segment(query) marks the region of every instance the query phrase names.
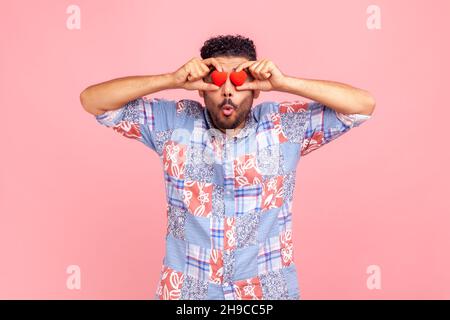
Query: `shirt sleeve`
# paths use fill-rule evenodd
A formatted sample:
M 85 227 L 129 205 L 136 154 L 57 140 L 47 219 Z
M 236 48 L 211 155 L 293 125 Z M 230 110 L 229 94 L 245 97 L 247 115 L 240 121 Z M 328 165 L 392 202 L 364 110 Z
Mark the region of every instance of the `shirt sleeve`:
M 301 149 L 301 155 L 304 156 L 341 136 L 352 128 L 357 127 L 367 120 L 371 118 L 371 116 L 362 114 L 346 114 L 340 113 L 329 107 L 316 101 L 306 103 L 310 112 L 308 116 L 308 123 Z
M 116 132 L 127 138 L 138 140 L 159 154 L 161 149 L 158 143 L 162 140 L 158 137 L 166 135 L 172 131 L 175 126 L 177 102 L 176 100 L 170 100 L 159 98 L 148 98 L 144 96 L 131 101 L 117 109 L 108 111 L 99 115 L 95 115 L 97 122 L 107 127 L 111 128 Z

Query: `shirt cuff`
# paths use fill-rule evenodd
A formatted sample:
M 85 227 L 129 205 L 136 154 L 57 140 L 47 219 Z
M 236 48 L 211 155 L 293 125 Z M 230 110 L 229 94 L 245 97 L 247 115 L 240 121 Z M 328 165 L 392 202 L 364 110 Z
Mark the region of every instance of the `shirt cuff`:
M 336 111 L 336 115 L 339 120 L 343 122 L 346 126 L 351 127 L 349 128 L 358 126 L 367 120 L 371 118 L 371 116 L 370 115 L 358 114 L 345 114 L 337 112 Z

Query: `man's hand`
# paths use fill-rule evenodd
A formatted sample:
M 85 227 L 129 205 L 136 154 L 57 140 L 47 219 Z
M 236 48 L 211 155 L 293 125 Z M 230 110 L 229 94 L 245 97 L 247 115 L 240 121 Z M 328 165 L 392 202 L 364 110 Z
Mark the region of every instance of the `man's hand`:
M 177 88 L 182 88 L 188 90 L 201 90 L 205 91 L 210 90 L 218 90 L 220 87 L 214 84 L 204 82 L 203 78 L 210 73 L 211 69 L 210 70 L 209 66 L 215 66 L 216 70 L 223 71 L 218 61 L 214 58 L 202 59 L 195 57 L 171 74 L 174 80 L 175 86 Z
M 248 68 L 255 80 L 248 82 L 236 87 L 237 90 L 258 90 L 265 91 L 280 90 L 285 83 L 286 77 L 271 60 L 265 59 L 255 61 L 247 61 L 241 64 L 236 68 L 236 73 L 243 69 Z

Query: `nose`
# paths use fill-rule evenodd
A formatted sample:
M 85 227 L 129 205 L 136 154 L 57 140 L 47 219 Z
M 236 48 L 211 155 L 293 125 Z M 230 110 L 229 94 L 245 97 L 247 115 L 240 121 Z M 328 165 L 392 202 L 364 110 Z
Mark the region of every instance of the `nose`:
M 228 71 L 226 82 L 222 85 L 223 95 L 224 97 L 228 98 L 233 96 L 235 92 L 235 88 L 233 83 L 231 82 L 230 78 L 230 74 Z

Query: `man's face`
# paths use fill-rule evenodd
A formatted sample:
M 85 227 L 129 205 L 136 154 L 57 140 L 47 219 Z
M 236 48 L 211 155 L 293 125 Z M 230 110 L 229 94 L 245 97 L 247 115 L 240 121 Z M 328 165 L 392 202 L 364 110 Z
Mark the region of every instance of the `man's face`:
M 213 122 L 216 127 L 223 130 L 230 129 L 241 128 L 245 125 L 245 121 L 251 109 L 253 103 L 253 99 L 259 97 L 259 90 L 236 90 L 235 85 L 230 81 L 229 73 L 235 70 L 238 65 L 249 59 L 242 57 L 215 57 L 222 67 L 224 72 L 228 72 L 228 76 L 226 81 L 218 90 L 208 91 L 199 91 L 200 96 L 204 98 L 205 105 L 211 116 Z M 204 78 L 204 82 L 212 83 L 211 74 L 216 68 L 212 68 L 211 72 Z M 247 73 L 246 83 L 254 80 L 249 71 L 244 69 Z

